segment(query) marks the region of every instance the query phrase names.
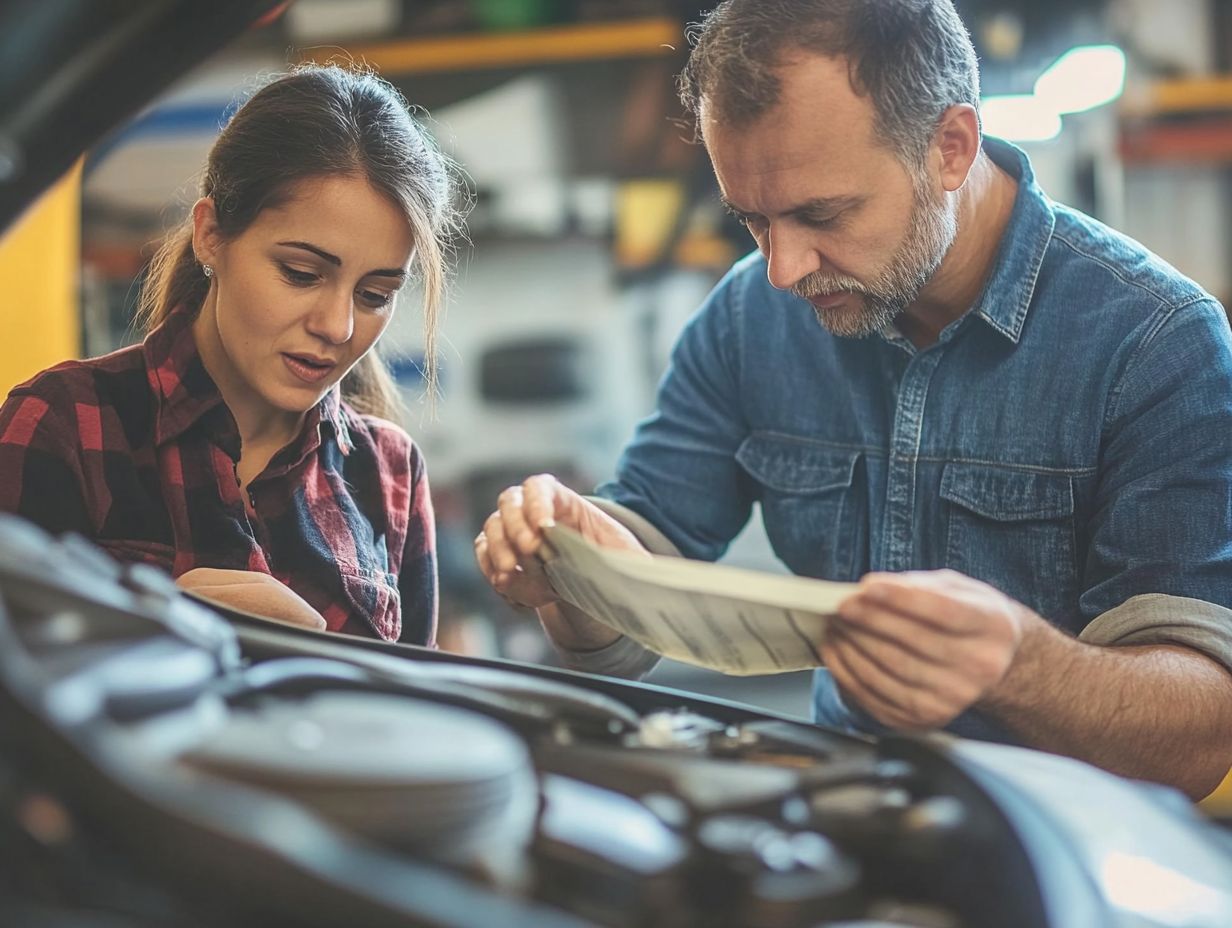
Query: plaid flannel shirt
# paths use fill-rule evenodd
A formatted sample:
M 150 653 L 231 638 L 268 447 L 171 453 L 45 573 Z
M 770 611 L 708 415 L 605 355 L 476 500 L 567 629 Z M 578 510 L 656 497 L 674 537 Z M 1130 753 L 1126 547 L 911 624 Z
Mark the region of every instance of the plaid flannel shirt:
M 329 629 L 433 646 L 438 608 L 434 521 L 423 457 L 404 430 L 386 421 L 357 413 L 332 390 L 309 414 L 298 438 L 277 453 L 248 489 L 255 517 L 248 512 L 236 472 L 241 440 L 233 417 L 199 357 L 191 328 L 193 314 L 180 308 L 141 343 L 98 358 L 60 363 L 14 389 L 0 409 L 0 509 L 23 516 L 54 533 L 72 531 L 82 534 L 122 561 L 150 563 L 178 575 L 199 566 L 266 572 L 290 587 L 323 615 Z

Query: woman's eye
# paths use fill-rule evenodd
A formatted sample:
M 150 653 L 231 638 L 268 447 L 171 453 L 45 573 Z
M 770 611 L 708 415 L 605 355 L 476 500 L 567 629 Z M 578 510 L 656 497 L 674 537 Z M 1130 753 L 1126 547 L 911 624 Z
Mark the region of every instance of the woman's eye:
M 318 280 L 318 276 L 314 273 L 300 270 L 287 265 L 280 265 L 281 272 L 288 282 L 297 286 L 307 286 L 313 284 Z
M 367 305 L 372 308 L 381 308 L 391 304 L 394 294 L 368 290 L 361 290 L 359 294 L 360 299 Z

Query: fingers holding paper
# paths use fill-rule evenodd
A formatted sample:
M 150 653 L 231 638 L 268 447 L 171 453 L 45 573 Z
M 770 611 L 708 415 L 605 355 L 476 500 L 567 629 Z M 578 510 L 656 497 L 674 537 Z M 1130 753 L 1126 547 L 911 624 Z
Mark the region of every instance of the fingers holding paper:
M 642 551 L 642 547 L 628 530 L 550 474 L 539 474 L 506 489 L 499 496 L 496 510 L 489 516 L 474 543 L 477 563 L 486 580 L 498 593 L 514 604 L 537 608 L 556 602 L 557 598 L 544 573 L 540 556 L 544 542 L 544 532 L 553 525 L 560 524 L 577 531 L 590 541 L 603 546 Z
M 492 588 L 512 605 L 535 608 L 554 602 L 556 597 L 534 553 L 542 543 L 541 529 L 528 530 L 526 517 L 522 510 L 523 497 L 522 486 L 503 490 L 500 499 L 500 508 L 489 516 L 474 543 L 476 560 L 482 574 Z M 534 540 L 530 542 L 520 536 L 530 530 Z M 522 554 L 522 547 L 530 548 L 530 554 Z
M 952 571 L 867 574 L 856 592 L 841 603 L 821 648 L 825 663 L 844 692 L 885 725 L 902 729 L 940 728 L 985 697 L 1005 677 L 1018 650 L 1026 624 L 1035 616 L 1030 610 L 986 584 Z

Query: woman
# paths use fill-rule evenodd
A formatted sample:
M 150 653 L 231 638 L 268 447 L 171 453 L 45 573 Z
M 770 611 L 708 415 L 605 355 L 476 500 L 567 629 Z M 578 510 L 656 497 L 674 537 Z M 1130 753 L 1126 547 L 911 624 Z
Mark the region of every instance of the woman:
M 145 341 L 103 357 L 59 364 L 13 390 L 0 411 L 0 509 L 24 515 L 50 531 L 84 534 L 121 560 L 150 563 L 171 571 L 182 587 L 220 602 L 299 624 L 424 644 L 434 643 L 437 603 L 433 516 L 422 455 L 399 426 L 395 386 L 374 352 L 403 286 L 414 277 L 424 291 L 429 390 L 434 386 L 432 358 L 445 278 L 444 252 L 457 221 L 448 162 L 410 116 L 397 90 L 373 75 L 314 65 L 282 77 L 261 89 L 234 115 L 211 150 L 201 191 L 188 222 L 165 242 L 151 265 L 139 314 Z

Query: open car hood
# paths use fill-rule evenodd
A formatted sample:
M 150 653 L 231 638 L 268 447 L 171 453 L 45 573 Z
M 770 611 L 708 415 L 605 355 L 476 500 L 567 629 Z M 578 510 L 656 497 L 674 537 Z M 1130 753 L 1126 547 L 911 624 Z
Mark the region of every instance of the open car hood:
M 280 4 L 278 0 L 9 0 L 0 6 L 0 232 L 7 228 L 36 197 L 58 179 L 85 151 L 163 92 L 168 85 Z

